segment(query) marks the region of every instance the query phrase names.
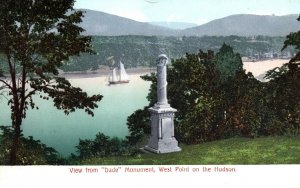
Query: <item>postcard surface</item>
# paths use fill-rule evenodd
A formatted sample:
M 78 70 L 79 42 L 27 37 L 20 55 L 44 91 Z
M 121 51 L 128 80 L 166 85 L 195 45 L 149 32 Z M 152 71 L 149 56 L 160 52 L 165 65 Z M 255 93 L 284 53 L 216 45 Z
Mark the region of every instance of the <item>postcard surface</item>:
M 98 185 L 109 185 L 132 186 L 132 182 L 141 183 L 146 186 L 164 185 L 184 185 L 188 182 L 199 182 L 203 185 L 233 187 L 262 185 L 266 187 L 300 187 L 296 173 L 300 168 L 300 40 L 300 0 L 251 0 L 191 0 L 187 1 L 179 0 L 58 0 L 54 1 L 10 0 L 0 4 L 0 171 L 0 187 L 52 186 L 62 184 L 75 186 Z

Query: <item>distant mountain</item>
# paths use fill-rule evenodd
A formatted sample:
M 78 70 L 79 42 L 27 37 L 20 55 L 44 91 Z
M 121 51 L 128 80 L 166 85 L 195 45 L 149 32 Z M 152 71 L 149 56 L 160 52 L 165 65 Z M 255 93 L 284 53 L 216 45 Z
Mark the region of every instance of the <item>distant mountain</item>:
M 206 24 L 199 26 L 191 28 L 186 29 L 180 34 L 189 36 L 193 35 L 198 36 L 208 35 L 209 36 L 227 36 L 231 35 L 246 36 L 262 35 L 271 36 L 284 36 L 290 33 L 290 32 L 294 32 L 300 30 L 300 25 L 297 19 L 298 15 L 294 14 L 295 15 L 277 16 L 268 16 L 254 15 L 243 14 L 239 15 L 234 15 L 212 21 Z
M 148 23 L 140 22 L 125 18 L 114 15 L 109 14 L 102 12 L 90 10 L 83 9 L 86 13 L 84 14 L 85 16 L 81 25 L 86 31 L 84 34 L 91 35 L 109 36 L 128 35 L 143 35 L 150 36 L 155 35 L 162 36 L 177 35 L 177 31 L 168 28 L 157 26 L 152 25 Z
M 84 34 L 91 35 L 108 36 L 131 35 L 158 36 L 202 36 L 206 35 L 211 36 L 228 36 L 230 35 L 247 36 L 263 35 L 268 36 L 285 36 L 291 32 L 294 32 L 300 30 L 300 23 L 296 20 L 298 15 L 274 16 L 246 15 L 248 14 L 234 15 L 212 21 L 202 25 L 182 30 L 183 29 L 171 29 L 166 27 L 181 28 L 191 26 L 191 23 L 182 23 L 172 22 L 168 25 L 166 22 L 152 23 L 139 22 L 126 18 L 97 11 L 85 10 L 86 12 L 81 25 L 86 31 Z
M 197 24 L 184 22 L 149 22 L 150 24 L 159 26 L 166 27 L 172 29 L 178 29 L 180 30 L 189 28 L 198 26 Z

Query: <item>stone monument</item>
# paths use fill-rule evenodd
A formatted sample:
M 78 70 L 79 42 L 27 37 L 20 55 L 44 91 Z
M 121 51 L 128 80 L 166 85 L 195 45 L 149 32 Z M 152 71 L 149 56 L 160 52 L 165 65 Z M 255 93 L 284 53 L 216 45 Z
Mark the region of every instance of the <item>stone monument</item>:
M 177 152 L 182 150 L 178 147 L 178 143 L 174 135 L 174 115 L 177 110 L 171 107 L 167 99 L 167 76 L 166 65 L 168 61 L 168 57 L 164 54 L 163 54 L 158 57 L 157 62 L 157 102 L 154 106 L 149 109 L 151 116 L 151 135 L 147 146 L 144 147 L 145 150 L 156 153 L 164 153 Z

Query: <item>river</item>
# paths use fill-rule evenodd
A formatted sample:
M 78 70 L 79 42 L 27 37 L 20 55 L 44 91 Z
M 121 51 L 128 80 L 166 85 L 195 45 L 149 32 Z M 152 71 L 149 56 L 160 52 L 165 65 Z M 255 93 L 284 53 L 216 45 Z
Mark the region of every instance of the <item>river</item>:
M 79 110 L 67 116 L 61 110 L 57 110 L 53 105 L 52 101 L 43 100 L 38 97 L 34 98 L 40 110 L 29 110 L 26 118 L 23 122 L 22 128 L 24 136 L 33 136 L 33 138 L 39 140 L 48 146 L 55 148 L 61 155 L 66 156 L 77 151 L 75 147 L 79 143 L 79 139 L 93 139 L 98 132 L 101 132 L 109 136 L 123 138 L 128 134 L 127 124 L 126 126 L 127 117 L 136 110 L 142 108 L 148 104 L 146 97 L 150 87 L 150 82 L 143 81 L 138 75 L 129 75 L 131 81 L 127 84 L 114 85 L 108 86 L 107 83 L 106 77 L 74 78 L 68 80 L 75 86 L 78 86 L 91 95 L 94 94 L 100 94 L 104 96 L 102 100 L 98 104 L 98 108 L 94 110 L 94 117 L 87 115 L 83 110 Z M 10 110 L 7 101 L 4 97 L 0 97 L 0 125 L 10 125 Z

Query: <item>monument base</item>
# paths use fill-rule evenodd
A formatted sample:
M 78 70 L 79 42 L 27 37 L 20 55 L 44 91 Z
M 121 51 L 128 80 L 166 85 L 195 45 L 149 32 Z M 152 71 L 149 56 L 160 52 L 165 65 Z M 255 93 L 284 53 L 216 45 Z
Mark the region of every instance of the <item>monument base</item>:
M 174 115 L 177 110 L 168 106 L 163 107 L 161 106 L 156 106 L 152 108 L 148 108 L 151 114 L 151 135 L 149 140 L 148 145 L 145 146 L 144 149 L 150 152 L 157 153 L 166 153 L 182 151 L 180 147 L 178 147 L 178 143 L 175 137 L 174 136 Z
M 178 143 L 176 139 L 174 138 L 175 139 L 165 140 L 161 140 L 155 145 L 152 144 L 152 148 L 151 146 L 149 146 L 150 144 L 145 146 L 143 149 L 150 152 L 159 154 L 160 153 L 165 153 L 178 152 L 182 150 L 180 149 L 182 148 L 178 147 Z M 155 148 L 153 148 L 154 145 Z M 158 147 L 155 147 L 156 146 Z

